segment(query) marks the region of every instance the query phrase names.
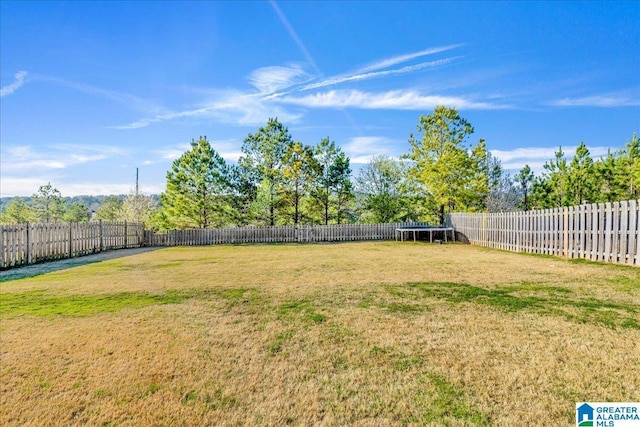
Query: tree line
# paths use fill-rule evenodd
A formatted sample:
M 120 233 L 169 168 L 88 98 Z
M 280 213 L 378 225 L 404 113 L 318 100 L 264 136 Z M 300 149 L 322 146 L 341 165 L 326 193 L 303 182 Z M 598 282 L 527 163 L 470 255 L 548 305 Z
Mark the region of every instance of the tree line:
M 640 199 L 640 141 L 635 132 L 624 148 L 613 152 L 609 151 L 605 157 L 594 160 L 584 142 L 580 142 L 570 162 L 560 146 L 553 159 L 546 162 L 543 167 L 543 173 L 536 177 L 527 165 L 516 176 L 516 180 L 521 190 L 522 196 L 521 207 L 526 210 L 533 208 L 539 209 L 578 205 L 585 203 L 595 203 Z
M 640 145 L 636 133 L 624 148 L 597 160 L 592 158 L 585 144 L 581 142 L 570 162 L 560 146 L 553 159 L 544 164 L 542 175 L 536 176 L 527 164 L 513 178 L 488 150 L 483 139 L 469 143 L 475 128 L 453 109 L 438 105 L 430 115 L 420 115 L 416 133 L 409 136 L 409 152 L 399 157 L 375 156 L 353 177 L 349 158 L 329 136 L 314 145 L 308 145 L 293 139 L 287 128 L 275 118 L 244 139 L 238 164 L 227 163 L 204 136 L 192 141 L 189 149 L 174 161 L 166 176 L 166 189 L 158 198 L 131 193 L 127 197 L 106 196 L 91 218 L 85 207 L 74 204 L 63 206 L 59 192 L 48 183 L 32 196 L 30 205 L 18 198 L 12 200 L 0 217 L 1 222 L 101 220 L 146 222 L 147 226 L 158 230 L 253 225 L 325 224 L 424 221 L 441 224 L 448 212 L 491 212 L 538 209 L 638 198 L 640 190 Z
M 132 192 L 127 196 L 122 195 L 63 197 L 60 191 L 49 182 L 39 187 L 38 191 L 29 198 L 14 197 L 3 208 L 0 214 L 0 224 L 20 224 L 28 222 L 86 222 L 92 220 L 100 220 L 114 222 L 149 222 L 158 209 L 158 197 L 136 194 Z

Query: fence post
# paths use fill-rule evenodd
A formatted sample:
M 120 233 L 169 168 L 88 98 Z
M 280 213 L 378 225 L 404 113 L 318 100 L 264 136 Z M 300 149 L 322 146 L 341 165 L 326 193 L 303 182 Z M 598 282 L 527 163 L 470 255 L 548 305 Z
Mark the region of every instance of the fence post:
M 127 221 L 125 221 L 124 224 L 124 248 L 128 248 L 128 232 Z

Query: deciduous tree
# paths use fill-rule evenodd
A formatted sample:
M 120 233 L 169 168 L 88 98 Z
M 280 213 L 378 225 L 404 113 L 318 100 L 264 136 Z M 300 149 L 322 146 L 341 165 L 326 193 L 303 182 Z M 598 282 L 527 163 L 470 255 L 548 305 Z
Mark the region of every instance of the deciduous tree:
M 97 210 L 96 210 L 94 218 L 96 220 L 100 220 L 112 222 L 119 221 L 121 220 L 122 200 L 118 196 L 110 195 L 105 197 Z
M 487 151 L 487 166 L 486 168 L 488 176 L 489 190 L 484 203 L 485 209 L 489 212 L 503 212 L 515 210 L 520 203 L 521 197 L 516 188 L 511 177 L 502 167 L 500 160 L 496 158 Z
M 410 172 L 414 178 L 423 184 L 430 195 L 437 210 L 436 214 L 440 222 L 444 222 L 446 212 L 476 208 L 476 202 L 484 199 L 488 190 L 485 173 L 479 169 L 484 159 L 476 157 L 486 152 L 483 140 L 474 148 L 469 149 L 464 140 L 475 131 L 470 123 L 461 117 L 455 108 L 437 106 L 432 114 L 420 117 L 417 131 L 423 134 L 417 138 L 411 134 L 409 140 L 411 151 L 408 157 L 414 162 Z
M 132 190 L 122 203 L 120 211 L 120 219 L 125 221 L 141 223 L 148 223 L 158 209 L 158 204 L 156 200 L 150 196 L 141 194 L 137 194 Z
M 4 212 L 0 216 L 1 223 L 6 224 L 21 224 L 33 221 L 34 217 L 33 209 L 27 204 L 23 198 L 19 197 L 14 197 L 6 207 Z
M 375 156 L 370 162 L 361 169 L 356 181 L 356 190 L 362 199 L 362 222 L 381 223 L 411 220 L 416 220 L 417 215 L 416 194 L 408 178 L 408 166 L 403 162 L 384 156 Z

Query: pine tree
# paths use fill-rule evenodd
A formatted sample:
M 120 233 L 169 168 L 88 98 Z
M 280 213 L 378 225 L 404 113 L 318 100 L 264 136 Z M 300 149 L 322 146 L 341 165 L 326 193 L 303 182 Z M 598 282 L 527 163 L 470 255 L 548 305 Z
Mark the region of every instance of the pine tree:
M 278 192 L 283 180 L 282 172 L 284 156 L 293 141 L 288 129 L 275 118 L 270 118 L 266 126 L 261 128 L 254 134 L 249 134 L 245 139 L 242 146 L 243 156 L 239 159 L 238 164 L 246 182 L 253 186 L 256 197 L 255 202 L 251 208 L 252 213 L 258 221 L 270 225 L 275 225 L 276 223 L 282 201 Z
M 353 190 L 350 178 L 351 171 L 349 158 L 328 137 L 321 140 L 314 150 L 314 157 L 318 166 L 318 173 L 311 191 L 312 203 L 322 223 L 327 224 L 334 218 L 338 224 L 345 217 L 347 204 L 353 197 Z
M 620 161 L 619 166 L 621 170 L 620 175 L 623 180 L 622 184 L 625 192 L 624 199 L 638 199 L 640 196 L 640 141 L 638 138 L 636 133 L 634 133 L 632 139 L 625 144 L 625 148 L 620 154 Z
M 332 176 L 333 190 L 335 195 L 336 221 L 339 224 L 348 217 L 350 210 L 349 206 L 353 201 L 355 197 L 353 186 L 350 176 L 351 175 L 350 160 L 344 153 L 340 152 L 336 158 L 333 164 L 330 168 L 330 175 Z
M 525 165 L 516 176 L 516 182 L 518 183 L 522 197 L 522 202 L 521 206 L 524 211 L 530 210 L 532 206 L 532 200 L 531 194 L 533 189 L 532 188 L 535 176 L 529 165 Z
M 585 202 L 593 202 L 595 197 L 594 190 L 597 186 L 595 179 L 593 161 L 585 144 L 582 141 L 577 148 L 576 153 L 570 163 L 568 185 L 567 203 L 570 205 L 579 205 Z
M 169 227 L 176 228 L 198 228 L 217 227 L 230 223 L 235 216 L 230 200 L 233 194 L 229 168 L 224 160 L 211 146 L 205 137 L 201 137 L 198 141 L 192 140 L 190 149 L 173 162 L 171 170 L 167 174 L 167 183 L 166 190 L 161 196 L 163 217 Z
M 570 169 L 567 161 L 561 146 L 559 150 L 555 152 L 554 159 L 545 163 L 543 167 L 546 171 L 538 182 L 537 180 L 536 195 L 537 200 L 542 208 L 552 208 L 566 206 L 570 205 L 569 189 Z
M 299 142 L 296 142 L 288 147 L 283 159 L 283 167 L 282 172 L 283 178 L 280 188 L 280 193 L 283 200 L 283 210 L 294 225 L 298 225 L 305 215 L 302 208 L 302 204 L 304 199 L 308 193 L 315 178 L 318 174 L 319 167 L 314 157 L 312 148 Z
M 43 222 L 56 222 L 61 220 L 64 214 L 66 202 L 62 197 L 60 191 L 52 186 L 50 182 L 45 185 L 40 186 L 38 192 L 32 195 L 31 200 L 34 213 L 36 219 Z
M 66 210 L 64 214 L 62 219 L 67 222 L 86 222 L 90 220 L 91 213 L 87 207 L 81 203 L 72 203 Z

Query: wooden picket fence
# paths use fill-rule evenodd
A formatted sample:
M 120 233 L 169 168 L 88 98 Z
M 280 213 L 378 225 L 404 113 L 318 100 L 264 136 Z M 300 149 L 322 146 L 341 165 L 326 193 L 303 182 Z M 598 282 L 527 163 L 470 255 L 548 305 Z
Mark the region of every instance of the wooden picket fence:
M 83 256 L 108 250 L 140 247 L 144 245 L 144 225 L 140 223 L 132 223 L 91 222 L 87 223 L 43 223 L 12 225 L 0 225 L 0 269 L 4 269 L 53 260 Z
M 244 227 L 174 230 L 164 233 L 147 232 L 146 241 L 149 246 L 183 246 L 252 243 L 287 243 L 332 242 L 376 240 L 394 240 L 396 236 L 396 229 L 404 227 L 428 227 L 427 223 L 414 222 L 410 223 L 354 224 L 315 225 Z
M 448 216 L 447 225 L 454 227 L 456 231 L 456 239 L 478 245 L 510 251 L 555 255 L 565 257 L 634 265 L 640 265 L 640 201 L 633 200 L 611 203 L 589 204 L 571 207 L 523 212 L 489 213 L 453 213 Z
M 326 242 L 374 240 L 393 240 L 396 236 L 396 229 L 402 227 L 427 227 L 426 223 L 352 224 L 257 227 L 243 227 L 204 229 L 175 230 L 164 233 L 159 233 L 144 229 L 144 224 L 130 223 L 89 222 L 91 223 L 48 223 L 9 225 L 0 225 L 0 270 L 47 261 L 83 256 L 108 250 L 140 247 L 145 246 L 182 246 L 253 243 Z
M 142 223 L 126 223 L 91 222 L 87 223 L 47 223 L 0 226 L 0 270 L 46 261 L 81 256 L 108 250 L 149 246 L 183 246 L 254 243 L 329 242 L 379 240 L 393 240 L 397 238 L 397 228 L 428 227 L 427 223 L 415 222 L 405 223 L 278 226 L 177 230 L 161 233 L 145 230 Z M 455 213 L 448 216 L 446 226 L 455 228 L 455 240 L 504 250 L 544 254 L 640 266 L 640 200 L 627 201 L 585 205 L 563 208 L 522 212 L 492 213 Z

